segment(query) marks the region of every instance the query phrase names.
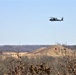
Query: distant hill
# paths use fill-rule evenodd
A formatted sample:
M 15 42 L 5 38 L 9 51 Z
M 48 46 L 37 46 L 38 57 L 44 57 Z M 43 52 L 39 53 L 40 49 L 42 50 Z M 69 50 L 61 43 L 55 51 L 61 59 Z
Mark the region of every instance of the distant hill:
M 54 45 L 2 45 L 4 46 L 0 46 L 0 51 L 4 51 L 2 52 L 9 51 L 7 52 L 12 51 L 19 52 L 17 51 L 22 52 L 30 52 L 41 48 L 41 50 L 45 48 L 46 47 L 52 47 Z M 65 47 L 73 50 L 74 48 L 76 51 L 76 45 L 62 45 Z
M 41 56 L 45 55 L 50 56 L 62 56 L 66 54 L 66 55 L 70 55 L 68 54 L 72 55 L 70 54 L 74 51 L 69 48 L 65 47 L 61 45 L 53 45 L 49 47 L 43 47 L 36 50 L 32 52 L 32 56 L 34 53 L 34 58 L 35 56 L 36 55 Z
M 73 49 L 76 50 L 76 45 L 62 45 L 65 47 L 69 48 L 73 50 Z
M 2 52 L 9 51 L 15 51 L 18 52 L 16 51 L 23 52 L 30 52 L 34 50 L 36 50 L 42 47 L 49 47 L 51 45 L 2 45 L 4 46 L 0 46 L 0 51 L 4 51 Z
M 67 48 L 61 45 L 51 45 L 51 46 L 46 46 L 46 45 L 44 45 L 43 46 L 41 45 L 39 46 L 39 45 L 35 45 L 35 46 L 28 46 L 28 47 L 32 48 L 32 47 L 35 47 L 36 49 L 35 50 L 32 50 L 30 49 L 31 51 L 29 51 L 27 52 L 25 51 L 25 52 L 20 51 L 19 53 L 20 56 L 25 56 L 29 58 L 40 58 L 40 57 L 51 56 L 51 57 L 63 57 L 63 56 L 67 55 L 67 56 L 70 55 L 70 56 L 75 54 L 75 51 L 71 49 Z M 4 55 L 6 57 L 7 56 L 8 57 L 8 56 L 11 56 L 17 58 L 17 51 L 16 52 L 11 52 L 9 51 L 9 52 L 8 51 L 7 52 L 2 52 L 2 55 Z M 21 46 L 22 47 L 22 46 Z M 36 47 L 37 46 L 37 47 Z M 46 46 L 46 47 L 45 46 Z M 40 48 L 39 48 L 40 47 Z M 37 48 L 38 48 L 38 49 Z M 16 50 L 17 50 L 17 49 Z

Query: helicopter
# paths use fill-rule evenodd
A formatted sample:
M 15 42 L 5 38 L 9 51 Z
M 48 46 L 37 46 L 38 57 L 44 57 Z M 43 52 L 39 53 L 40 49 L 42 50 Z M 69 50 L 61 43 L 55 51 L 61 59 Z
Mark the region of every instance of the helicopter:
M 48 20 L 52 22 L 53 21 L 63 21 L 63 17 L 60 19 L 53 17 L 52 17 Z

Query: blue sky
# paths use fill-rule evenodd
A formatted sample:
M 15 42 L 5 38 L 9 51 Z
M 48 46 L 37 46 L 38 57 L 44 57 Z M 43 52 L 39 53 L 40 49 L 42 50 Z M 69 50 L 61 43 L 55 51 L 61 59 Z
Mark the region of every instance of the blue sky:
M 0 45 L 30 45 L 34 44 L 32 45 L 53 44 L 57 43 L 66 44 L 76 44 L 76 0 L 0 0 Z M 51 17 L 55 17 L 59 18 L 64 17 L 64 21 L 62 22 L 50 22 L 49 19 Z

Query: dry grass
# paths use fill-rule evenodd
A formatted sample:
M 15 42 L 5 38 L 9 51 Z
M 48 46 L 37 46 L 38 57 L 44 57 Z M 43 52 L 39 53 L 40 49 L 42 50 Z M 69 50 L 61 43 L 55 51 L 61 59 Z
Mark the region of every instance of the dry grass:
M 45 56 L 47 55 L 35 58 L 28 59 L 30 58 L 26 57 L 23 57 L 19 56 L 19 53 L 17 53 L 17 59 L 12 57 L 6 57 L 6 59 L 2 59 L 2 57 L 0 54 L 0 75 L 76 75 L 76 52 L 74 52 L 70 55 L 72 56 L 66 54 L 66 51 L 64 55 L 62 53 L 63 57 L 57 57 Z

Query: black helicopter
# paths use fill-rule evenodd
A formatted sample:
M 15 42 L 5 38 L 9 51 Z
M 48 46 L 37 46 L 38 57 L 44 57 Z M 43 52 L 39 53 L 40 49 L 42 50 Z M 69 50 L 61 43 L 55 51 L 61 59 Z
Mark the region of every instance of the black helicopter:
M 60 19 L 53 17 L 52 17 L 48 20 L 51 21 L 63 21 L 63 17 Z

